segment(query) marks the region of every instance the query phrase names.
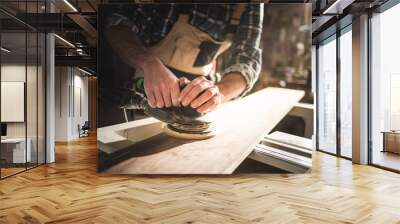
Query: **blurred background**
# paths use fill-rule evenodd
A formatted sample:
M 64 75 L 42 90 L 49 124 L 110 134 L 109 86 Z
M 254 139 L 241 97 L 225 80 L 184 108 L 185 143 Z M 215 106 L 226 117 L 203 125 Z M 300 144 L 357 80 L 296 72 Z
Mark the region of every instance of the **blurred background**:
M 307 92 L 306 96 L 302 101 L 311 103 L 314 102 L 310 94 L 311 88 L 311 18 L 312 14 L 310 5 L 304 4 L 266 4 L 264 11 L 264 25 L 261 43 L 263 51 L 262 72 L 256 85 L 254 91 L 270 86 L 283 87 L 288 88 L 301 89 Z

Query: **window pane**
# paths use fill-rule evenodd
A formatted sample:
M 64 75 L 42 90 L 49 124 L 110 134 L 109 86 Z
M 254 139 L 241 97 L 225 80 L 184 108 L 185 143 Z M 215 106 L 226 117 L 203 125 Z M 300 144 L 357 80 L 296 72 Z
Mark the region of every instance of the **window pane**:
M 4 132 L 2 132 L 1 149 L 1 154 L 2 178 L 25 170 L 26 161 L 30 162 L 30 141 L 27 141 L 26 136 L 25 102 L 26 80 L 26 32 L 1 33 L 1 47 L 8 50 L 1 50 L 1 122 L 3 125 Z
M 400 170 L 400 133 L 394 131 L 400 131 L 400 125 L 399 97 L 400 93 L 400 65 L 398 55 L 400 51 L 400 33 L 396 28 L 400 19 L 400 3 L 392 8 L 380 14 L 376 14 L 372 19 L 372 78 L 371 82 L 372 94 L 371 104 L 372 104 L 371 118 L 372 122 L 371 128 L 372 138 L 372 163 L 393 169 Z
M 318 117 L 318 145 L 319 149 L 327 152 L 336 153 L 336 42 L 333 36 L 333 40 L 319 46 L 318 51 Z
M 30 158 L 27 164 L 28 168 L 33 167 L 37 165 L 37 145 L 38 147 L 37 140 L 37 115 L 38 117 L 37 110 L 37 76 L 38 71 L 37 64 L 38 59 L 37 54 L 37 33 L 28 31 L 27 36 L 27 49 L 28 47 L 27 55 L 27 78 L 26 82 L 27 90 L 27 100 L 26 98 L 27 106 L 27 138 L 30 143 L 30 149 L 31 153 L 29 154 Z
M 341 155 L 351 158 L 352 156 L 352 34 L 351 30 L 341 35 L 340 40 L 340 70 L 340 109 L 341 131 Z

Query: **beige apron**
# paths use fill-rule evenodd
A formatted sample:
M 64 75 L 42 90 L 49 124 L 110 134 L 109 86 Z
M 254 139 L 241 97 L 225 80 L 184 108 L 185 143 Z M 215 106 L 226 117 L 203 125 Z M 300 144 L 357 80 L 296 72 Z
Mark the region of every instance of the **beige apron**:
M 207 33 L 189 24 L 189 17 L 185 14 L 181 14 L 177 21 L 164 39 L 154 46 L 150 47 L 149 50 L 152 54 L 156 56 L 167 66 L 183 72 L 198 75 L 209 75 L 212 69 L 212 62 L 210 64 L 200 67 L 192 67 L 200 51 L 199 45 L 203 42 L 212 42 L 220 46 L 212 61 L 216 59 L 220 55 L 230 47 L 233 38 L 233 34 L 228 34 L 225 41 L 216 41 Z M 236 4 L 230 23 L 230 24 L 235 25 L 239 24 L 241 14 L 243 13 L 245 6 L 244 4 Z M 143 76 L 142 71 L 138 71 L 136 75 Z

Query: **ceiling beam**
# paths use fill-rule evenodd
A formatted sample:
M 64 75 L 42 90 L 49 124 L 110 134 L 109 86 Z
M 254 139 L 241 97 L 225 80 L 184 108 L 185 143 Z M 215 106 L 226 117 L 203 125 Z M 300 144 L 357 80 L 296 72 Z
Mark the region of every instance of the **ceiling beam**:
M 356 0 L 336 0 L 325 9 L 322 14 L 327 15 L 333 15 L 342 14 L 344 10 L 345 9 L 352 4 Z
M 58 66 L 72 66 L 87 67 L 95 71 L 96 69 L 96 58 L 89 56 L 55 56 L 55 65 Z
M 312 33 L 314 33 L 321 29 L 326 24 L 333 18 L 335 17 L 333 16 L 319 16 L 316 21 L 312 23 Z
M 91 46 L 93 46 L 97 44 L 97 32 L 96 28 L 92 26 L 86 18 L 79 14 L 75 14 L 76 13 L 66 15 L 78 25 L 82 28 L 82 29 L 88 36 L 87 42 L 90 43 Z
M 78 8 L 69 1 L 67 0 L 61 0 L 53 2 L 57 8 L 58 8 L 67 15 L 67 17 L 71 19 L 73 21 L 86 33 L 88 37 L 86 41 L 91 45 L 89 46 L 95 46 L 97 43 L 97 30 L 85 17 L 81 15 Z

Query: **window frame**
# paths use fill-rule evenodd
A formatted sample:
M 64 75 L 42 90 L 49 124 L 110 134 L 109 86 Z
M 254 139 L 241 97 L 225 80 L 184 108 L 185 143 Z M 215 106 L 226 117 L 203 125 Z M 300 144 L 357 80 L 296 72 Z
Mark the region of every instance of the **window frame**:
M 342 158 L 348 160 L 352 160 L 352 158 L 342 155 L 341 144 L 341 129 L 340 106 L 341 102 L 340 91 L 341 71 L 340 62 L 341 58 L 340 51 L 340 41 L 341 36 L 347 33 L 352 31 L 352 21 L 349 22 L 349 16 L 347 16 L 338 21 L 338 23 L 346 24 L 336 30 L 336 32 L 323 39 L 319 40 L 315 45 L 316 45 L 316 81 L 316 127 L 316 150 L 325 153 Z M 319 64 L 319 52 L 318 50 L 321 44 L 330 42 L 331 41 L 336 41 L 336 103 L 336 152 L 334 153 L 328 151 L 320 148 L 319 137 L 319 113 L 318 113 L 320 105 L 319 104 L 319 95 L 320 97 L 319 88 L 320 83 Z M 334 24 L 335 27 L 338 24 Z
M 372 125 L 373 121 L 372 122 L 373 117 L 372 108 L 372 98 L 373 90 L 372 86 L 373 70 L 373 66 L 372 68 L 373 62 L 372 63 L 373 53 L 372 48 L 373 42 L 372 44 L 373 39 L 372 30 L 372 20 L 374 17 L 374 15 L 383 13 L 388 10 L 397 5 L 400 4 L 400 0 L 388 0 L 383 4 L 373 9 L 368 11 L 368 30 L 367 34 L 368 42 L 368 85 L 368 109 L 367 113 L 368 119 L 368 150 L 367 154 L 368 158 L 368 165 L 393 172 L 400 173 L 400 168 L 399 170 L 378 164 L 373 162 L 373 155 L 374 151 L 373 144 L 373 129 Z
M 2 168 L 0 165 L 0 180 L 5 179 L 38 167 L 47 163 L 47 109 L 47 69 L 47 46 L 48 42 L 47 37 L 48 33 L 37 29 L 17 18 L 11 13 L 0 7 L 0 12 L 8 16 L 12 19 L 21 24 L 22 29 L 14 32 L 18 32 L 25 35 L 25 50 L 24 48 L 25 54 L 25 74 L 24 119 L 24 125 L 25 133 L 23 137 L 25 140 L 25 166 L 19 171 L 6 175 L 2 173 Z M 27 157 L 28 127 L 27 100 L 28 66 L 28 34 L 32 34 L 36 36 L 36 48 L 35 46 L 36 59 L 34 63 L 36 67 L 35 71 L 36 79 L 36 90 L 34 94 L 36 98 L 36 122 L 34 122 L 36 126 L 36 136 L 32 136 L 37 140 L 36 151 L 36 161 L 28 166 Z M 42 99 L 43 115 L 40 119 L 43 123 L 43 142 L 42 149 L 43 155 L 41 155 L 42 162 L 39 162 L 39 111 L 39 83 L 38 79 L 39 73 L 38 66 L 39 68 L 39 34 L 43 34 L 40 40 L 42 45 L 41 51 L 44 55 L 41 55 L 43 63 L 41 72 L 43 85 L 43 91 L 41 95 L 45 97 Z M 2 34 L 9 33 L 11 32 L 0 30 L 0 47 L 2 44 Z M 3 59 L 0 53 L 0 82 L 2 81 L 1 72 Z M 38 9 L 39 0 L 38 0 L 31 3 L 36 3 L 36 10 L 38 13 L 39 7 Z M 2 150 L 0 145 L 0 159 Z M 25 11 L 27 11 L 27 6 L 25 3 Z M 48 7 L 45 8 L 46 12 L 48 11 Z M 0 118 L 0 124 L 2 123 Z M 1 104 L 0 109 L 1 111 Z

